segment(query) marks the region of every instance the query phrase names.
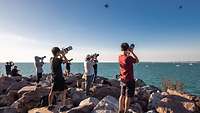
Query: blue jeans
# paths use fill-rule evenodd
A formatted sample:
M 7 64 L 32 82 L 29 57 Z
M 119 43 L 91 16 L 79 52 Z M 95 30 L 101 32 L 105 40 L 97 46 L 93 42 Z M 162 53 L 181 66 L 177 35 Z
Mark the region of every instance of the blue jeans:
M 85 82 L 85 86 L 86 94 L 87 96 L 89 94 L 89 90 L 91 86 L 93 75 L 89 75 L 91 76 L 86 76 Z

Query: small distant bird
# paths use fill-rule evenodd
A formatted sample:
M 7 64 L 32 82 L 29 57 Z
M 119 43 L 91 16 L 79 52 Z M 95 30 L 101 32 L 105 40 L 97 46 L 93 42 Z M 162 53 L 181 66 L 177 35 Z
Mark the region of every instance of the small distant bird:
M 182 9 L 184 7 L 181 5 L 177 8 Z
M 107 8 L 110 6 L 107 4 L 105 4 L 104 7 Z

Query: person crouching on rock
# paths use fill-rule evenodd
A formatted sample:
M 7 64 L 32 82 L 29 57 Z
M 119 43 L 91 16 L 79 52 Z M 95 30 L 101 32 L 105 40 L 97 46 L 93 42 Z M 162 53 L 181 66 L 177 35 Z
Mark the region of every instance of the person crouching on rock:
M 51 58 L 50 62 L 51 62 L 52 78 L 53 78 L 52 82 L 52 86 L 50 91 L 48 100 L 49 102 L 48 110 L 50 110 L 54 109 L 54 105 L 53 107 L 52 102 L 54 96 L 57 92 L 62 94 L 62 104 L 60 108 L 60 112 L 66 111 L 67 109 L 66 105 L 65 107 L 66 93 L 65 86 L 65 82 L 62 69 L 62 63 L 67 63 L 68 60 L 67 59 L 65 56 L 65 53 L 62 51 L 57 47 L 53 47 L 52 50 L 53 58 Z
M 134 54 L 133 50 L 134 49 L 129 47 L 128 43 L 122 43 L 121 46 L 121 52 L 119 56 L 120 75 L 121 94 L 119 100 L 119 113 L 126 113 L 129 107 L 131 98 L 134 96 L 135 86 L 134 74 L 133 69 L 133 64 L 137 63 L 139 62 L 138 57 Z
M 86 95 L 89 95 L 89 90 L 91 86 L 92 80 L 94 75 L 94 71 L 93 64 L 94 66 L 94 61 L 92 57 L 93 56 L 87 55 L 84 63 L 84 69 L 85 83 L 85 87 Z
M 21 77 L 23 75 L 19 74 L 20 69 L 19 71 L 17 67 L 18 66 L 14 66 L 14 67 L 11 72 L 11 77 L 15 77 L 20 76 Z

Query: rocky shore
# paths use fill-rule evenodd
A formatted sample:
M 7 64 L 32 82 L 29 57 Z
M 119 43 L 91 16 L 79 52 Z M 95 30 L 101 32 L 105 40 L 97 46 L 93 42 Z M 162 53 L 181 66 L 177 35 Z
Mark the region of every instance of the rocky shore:
M 18 78 L 4 77 L 0 77 L 0 113 L 60 113 L 58 112 L 60 101 L 59 96 L 55 96 L 54 102 L 56 106 L 54 110 L 50 111 L 47 110 L 47 102 L 48 94 L 50 90 L 50 84 L 48 76 L 44 76 L 41 82 L 41 87 L 36 87 L 35 81 L 34 77 L 30 78 L 26 77 Z M 96 82 L 91 88 L 91 96 L 86 96 L 84 92 L 84 81 L 82 78 L 82 74 L 75 74 L 75 75 L 68 77 L 66 82 L 68 85 L 68 94 L 66 100 L 66 105 L 69 109 L 65 113 L 117 113 L 118 109 L 118 99 L 120 95 L 120 85 L 119 81 L 111 79 L 107 79 L 102 77 L 98 77 Z M 147 85 L 141 80 L 137 78 L 136 83 L 135 97 L 132 100 L 130 110 L 129 108 L 129 113 L 200 113 L 200 97 L 196 96 L 186 93 L 168 89 L 166 92 L 162 92 L 159 88 L 151 85 Z

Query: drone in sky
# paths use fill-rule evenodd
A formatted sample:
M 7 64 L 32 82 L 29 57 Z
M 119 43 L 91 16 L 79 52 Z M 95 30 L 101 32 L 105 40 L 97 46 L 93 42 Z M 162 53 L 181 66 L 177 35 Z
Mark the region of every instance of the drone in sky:
M 104 6 L 105 8 L 109 8 L 109 4 L 105 4 Z

